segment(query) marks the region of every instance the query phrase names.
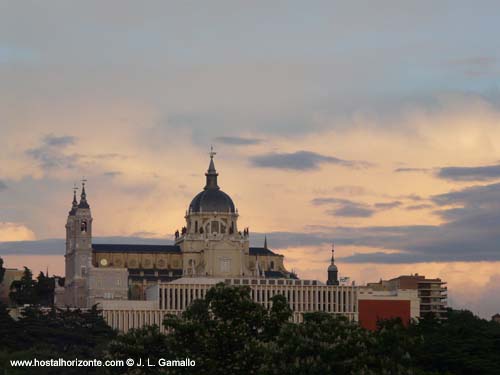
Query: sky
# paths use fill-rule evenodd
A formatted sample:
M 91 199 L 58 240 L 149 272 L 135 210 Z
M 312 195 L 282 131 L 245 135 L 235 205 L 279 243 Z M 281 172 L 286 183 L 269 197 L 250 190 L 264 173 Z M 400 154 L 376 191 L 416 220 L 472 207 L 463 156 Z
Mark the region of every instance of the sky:
M 170 243 L 174 232 L 184 224 L 183 216 L 192 198 L 203 188 L 210 144 L 214 146 L 220 187 L 232 197 L 240 213 L 239 226 L 250 228 L 252 245 L 260 246 L 266 234 L 270 248 L 286 256 L 285 264 L 304 278 L 325 279 L 333 240 L 340 274 L 362 283 L 416 272 L 448 281 L 450 306 L 469 309 L 487 318 L 500 310 L 500 43 L 499 3 L 495 1 L 404 1 L 308 1 L 213 1 L 205 3 L 190 1 L 4 1 L 0 4 L 0 252 L 8 268 L 27 266 L 62 274 L 64 224 L 71 205 L 73 184 L 85 176 L 94 222 L 95 241 Z

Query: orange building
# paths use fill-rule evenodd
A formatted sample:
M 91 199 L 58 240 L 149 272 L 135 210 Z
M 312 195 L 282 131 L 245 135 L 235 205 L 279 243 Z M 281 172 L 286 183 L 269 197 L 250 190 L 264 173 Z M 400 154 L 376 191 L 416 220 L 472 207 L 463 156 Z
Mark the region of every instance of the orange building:
M 420 301 L 416 290 L 396 290 L 388 291 L 374 290 L 368 287 L 361 287 L 358 296 L 358 320 L 360 325 L 365 328 L 371 330 L 376 330 L 378 321 L 399 318 L 406 326 L 410 323 L 412 319 L 417 319 L 420 314 Z

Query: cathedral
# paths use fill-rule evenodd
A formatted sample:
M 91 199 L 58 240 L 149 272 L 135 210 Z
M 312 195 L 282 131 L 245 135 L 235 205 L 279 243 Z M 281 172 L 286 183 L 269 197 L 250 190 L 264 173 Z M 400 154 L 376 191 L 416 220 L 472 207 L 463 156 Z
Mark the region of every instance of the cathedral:
M 107 323 L 113 328 L 123 332 L 155 323 L 164 332 L 163 319 L 166 314 L 181 314 L 197 299 L 203 299 L 211 288 L 220 283 L 232 286 L 247 286 L 249 290 L 251 299 L 269 309 L 272 305 L 274 295 L 284 295 L 292 312 L 291 321 L 301 322 L 305 313 L 316 311 L 343 316 L 372 328 L 380 316 L 389 318 L 397 316 L 406 321 L 420 316 L 419 298 L 416 290 L 379 290 L 339 282 L 338 269 L 335 263 L 333 246 L 330 265 L 327 270 L 328 282 L 300 279 L 284 267 L 283 256 L 269 250 L 266 239 L 262 247 L 250 247 L 249 228 L 240 228 L 238 211 L 231 197 L 220 189 L 214 161 L 215 152 L 211 152 L 204 189 L 192 199 L 187 208 L 182 229 L 174 232 L 174 244 L 157 245 L 117 244 L 97 244 L 92 241 L 93 220 L 83 179 L 79 202 L 74 190 L 72 206 L 67 219 L 66 230 L 65 276 L 64 288 L 56 288 L 55 305 L 82 308 L 88 308 L 97 305 Z
M 171 245 L 97 244 L 92 243 L 93 220 L 85 188 L 85 181 L 82 181 L 81 195 L 79 202 L 74 191 L 72 208 L 69 213 L 66 226 L 66 241 L 65 264 L 66 269 L 65 290 L 65 303 L 71 306 L 86 307 L 101 299 L 124 300 L 143 300 L 148 286 L 163 282 L 169 282 L 182 278 L 244 278 L 297 279 L 296 275 L 286 270 L 282 256 L 269 249 L 265 239 L 263 247 L 250 247 L 248 228 L 240 229 L 238 222 L 239 214 L 231 197 L 220 189 L 214 161 L 215 152 L 211 152 L 204 189 L 194 197 L 189 205 L 185 215 L 185 224 L 180 231 L 175 231 L 175 242 Z M 332 257 L 332 264 L 329 269 L 329 284 L 334 285 L 338 284 L 336 267 Z

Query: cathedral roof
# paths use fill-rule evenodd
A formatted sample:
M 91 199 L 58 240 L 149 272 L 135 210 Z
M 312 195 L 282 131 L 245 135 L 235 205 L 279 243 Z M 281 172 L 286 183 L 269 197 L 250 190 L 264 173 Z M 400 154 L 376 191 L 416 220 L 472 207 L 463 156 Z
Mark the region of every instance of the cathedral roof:
M 279 254 L 277 254 L 272 251 L 266 247 L 250 247 L 249 250 L 249 255 L 254 255 L 252 256 L 261 255 L 270 255 L 279 256 Z
M 215 152 L 210 152 L 210 164 L 206 174 L 206 184 L 203 191 L 202 191 L 195 196 L 189 206 L 189 212 L 212 212 L 235 213 L 235 206 L 230 196 L 223 192 L 219 187 L 217 183 L 217 178 L 218 174 L 216 171 L 213 159 Z
M 292 276 L 290 273 L 281 271 L 267 270 L 269 271 L 264 271 L 264 274 L 266 278 L 290 278 L 294 279 L 297 277 Z
M 93 244 L 92 246 L 94 253 L 180 253 L 181 251 L 180 247 L 176 245 L 147 245 L 125 244 Z

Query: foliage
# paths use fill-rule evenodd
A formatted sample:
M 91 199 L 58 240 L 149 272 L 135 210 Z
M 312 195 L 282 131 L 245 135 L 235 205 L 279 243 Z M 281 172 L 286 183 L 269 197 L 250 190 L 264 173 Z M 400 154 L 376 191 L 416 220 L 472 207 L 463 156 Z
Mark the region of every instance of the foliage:
M 372 332 L 365 330 L 355 323 L 351 322 L 346 317 L 336 317 L 330 314 L 319 312 L 305 314 L 303 324 L 285 324 L 275 342 L 270 343 L 262 374 L 343 374 L 413 374 L 409 347 L 405 345 L 394 352 L 394 346 L 402 343 L 396 341 L 403 326 L 399 325 L 389 326 L 382 331 Z M 386 346 L 382 344 L 393 341 L 395 345 Z
M 141 360 L 146 362 L 148 359 L 150 364 L 157 364 L 160 358 L 169 358 L 169 349 L 170 341 L 167 335 L 161 334 L 158 326 L 154 325 L 144 327 L 139 329 L 135 329 L 114 339 L 109 344 L 103 356 L 107 359 L 120 359 L 125 360 L 131 357 L 135 361 Z M 160 374 L 164 371 L 161 367 L 154 367 L 143 369 L 139 371 L 135 368 L 130 368 L 117 367 L 107 369 L 108 373 L 112 374 L 137 373 Z
M 500 324 L 475 317 L 470 311 L 448 309 L 447 320 L 440 320 L 433 317 L 428 317 L 410 327 L 407 334 L 411 336 L 424 338 L 422 344 L 414 348 L 414 354 L 419 367 L 426 371 L 433 371 L 440 374 L 468 375 L 473 374 L 500 374 Z
M 10 287 L 9 299 L 18 305 L 31 304 L 36 300 L 35 295 L 35 290 L 34 286 L 35 284 L 32 278 L 32 273 L 30 269 L 24 266 L 24 271 L 23 275 L 21 279 L 13 281 Z
M 22 306 L 27 304 L 32 305 L 53 306 L 54 296 L 55 280 L 53 277 L 49 277 L 42 272 L 40 272 L 36 280 L 33 280 L 33 276 L 31 270 L 25 266 L 22 279 L 13 281 L 10 287 L 9 299 L 17 305 Z
M 87 311 L 73 310 L 47 309 L 43 310 L 37 307 L 28 307 L 23 309 L 22 316 L 16 322 L 9 316 L 4 304 L 0 309 L 0 331 L 2 339 L 0 343 L 0 368 L 8 368 L 10 359 L 52 359 L 63 358 L 67 359 L 84 358 L 101 358 L 105 346 L 117 335 L 106 323 L 95 306 Z M 81 374 L 81 368 L 46 368 L 36 372 L 40 374 Z M 18 374 L 28 373 L 26 369 L 15 369 L 9 368 L 8 374 Z M 88 373 L 93 373 L 99 369 L 86 369 Z
M 180 359 L 189 358 L 196 361 L 196 368 L 133 367 L 98 369 L 86 368 L 86 374 L 191 374 L 195 373 L 232 375 L 245 374 L 267 375 L 278 374 L 291 375 L 336 374 L 427 375 L 498 374 L 500 366 L 500 324 L 479 319 L 469 312 L 449 310 L 446 321 L 429 317 L 405 327 L 399 320 L 380 321 L 376 331 L 368 331 L 345 318 L 325 313 L 306 313 L 302 323 L 290 323 L 291 311 L 284 296 L 275 296 L 269 309 L 251 300 L 249 287 L 229 287 L 219 283 L 208 292 L 205 299 L 195 301 L 182 315 L 167 315 L 164 320 L 165 335 L 157 326 L 146 327 L 118 335 L 107 326 L 95 307 L 88 311 L 26 308 L 21 318 L 16 322 L 8 315 L 5 304 L 0 306 L 0 368 L 5 367 L 10 359 L 55 358 L 143 359 L 157 364 L 159 359 Z M 78 369 L 39 369 L 38 374 L 78 374 Z M 24 373 L 13 369 L 8 374 Z
M 0 256 L 0 285 L 3 282 L 5 273 L 5 269 L 3 265 L 4 263 L 3 259 Z
M 273 301 L 273 308 L 268 310 L 251 299 L 249 287 L 228 287 L 223 284 L 219 284 L 208 291 L 204 300 L 199 300 L 186 310 L 181 317 L 169 316 L 164 321 L 165 327 L 170 330 L 171 352 L 174 357 L 181 358 L 189 357 L 195 361 L 205 374 L 257 374 L 263 360 L 266 348 L 263 343 L 273 339 L 281 327 L 290 317 L 290 310 L 283 296 L 274 296 Z

